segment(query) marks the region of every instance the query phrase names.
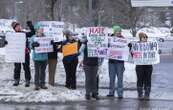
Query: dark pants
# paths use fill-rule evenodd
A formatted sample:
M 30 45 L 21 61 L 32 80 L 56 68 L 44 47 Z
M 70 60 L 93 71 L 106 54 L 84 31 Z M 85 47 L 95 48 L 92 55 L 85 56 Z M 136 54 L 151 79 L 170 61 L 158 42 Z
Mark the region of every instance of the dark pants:
M 151 87 L 151 77 L 153 69 L 152 65 L 137 65 L 136 67 L 137 81 L 137 87 L 139 90 L 138 90 L 139 92 L 141 88 L 142 90 L 144 87 L 145 92 L 146 92 L 150 93 Z
M 46 74 L 45 70 L 46 72 L 47 61 L 34 61 L 35 71 L 35 85 L 38 86 L 44 86 L 45 84 L 45 80 Z
M 76 89 L 76 71 L 78 63 L 78 59 L 74 59 L 73 61 L 69 62 L 67 62 L 63 60 L 63 62 L 66 74 L 66 87 L 73 89 Z
M 30 58 L 29 54 L 26 54 L 25 57 L 25 63 L 22 63 L 25 74 L 25 79 L 26 81 L 30 81 L 31 79 L 30 66 Z M 14 79 L 19 81 L 20 79 L 21 67 L 21 63 L 14 63 Z
M 93 95 L 98 95 L 98 79 L 97 74 L 98 70 L 98 66 L 90 66 L 84 65 L 85 77 L 85 83 L 86 95 L 95 94 Z

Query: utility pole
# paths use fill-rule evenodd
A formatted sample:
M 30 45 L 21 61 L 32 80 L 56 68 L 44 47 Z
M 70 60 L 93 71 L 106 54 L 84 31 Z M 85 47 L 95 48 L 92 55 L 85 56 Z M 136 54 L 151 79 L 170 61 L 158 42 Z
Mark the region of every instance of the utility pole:
M 89 10 L 88 8 L 89 14 L 89 19 L 90 25 L 93 25 L 93 15 L 92 17 L 93 9 L 93 0 L 88 0 L 88 2 L 89 6 L 88 4 L 89 8 L 88 6 Z

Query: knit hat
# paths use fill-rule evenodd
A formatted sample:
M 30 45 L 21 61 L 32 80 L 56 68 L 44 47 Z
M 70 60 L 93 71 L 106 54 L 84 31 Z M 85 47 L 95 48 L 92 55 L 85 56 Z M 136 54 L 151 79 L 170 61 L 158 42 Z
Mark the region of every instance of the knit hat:
M 76 35 L 69 30 L 65 30 L 64 29 L 63 34 L 67 36 L 71 36 Z
M 39 30 L 41 28 L 41 24 L 39 22 L 35 24 L 34 27 L 35 31 Z
M 11 25 L 14 30 L 18 24 L 19 26 L 20 24 L 20 23 L 14 21 L 14 23 L 13 21 Z
M 120 26 L 116 25 L 114 25 L 113 28 L 112 28 L 114 33 L 119 32 L 120 32 L 122 28 Z

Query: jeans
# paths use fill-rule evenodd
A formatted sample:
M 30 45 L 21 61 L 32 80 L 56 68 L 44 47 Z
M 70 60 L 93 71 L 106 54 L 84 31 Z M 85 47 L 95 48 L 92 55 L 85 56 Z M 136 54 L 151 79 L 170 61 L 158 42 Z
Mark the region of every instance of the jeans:
M 115 89 L 115 85 L 116 75 L 117 77 L 117 93 L 119 97 L 122 97 L 123 95 L 123 74 L 125 69 L 124 66 L 124 62 L 118 62 L 116 63 L 109 63 L 109 77 L 110 79 L 109 92 L 110 95 L 114 95 Z
M 45 80 L 46 74 L 45 70 L 46 72 L 47 61 L 34 61 L 35 71 L 35 85 L 38 86 L 44 86 L 45 84 Z

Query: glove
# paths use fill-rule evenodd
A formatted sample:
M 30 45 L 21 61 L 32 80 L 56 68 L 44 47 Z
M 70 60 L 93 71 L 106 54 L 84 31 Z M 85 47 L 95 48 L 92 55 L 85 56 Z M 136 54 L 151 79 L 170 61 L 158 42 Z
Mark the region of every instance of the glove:
M 57 45 L 62 45 L 63 42 L 61 41 L 57 42 L 53 42 Z
M 128 47 L 131 48 L 132 46 L 131 42 L 130 44 L 129 42 Z
M 8 43 L 7 39 L 6 41 L 5 39 L 4 44 L 7 45 Z
M 27 21 L 26 23 L 28 27 L 29 27 L 33 26 L 32 21 Z
M 39 47 L 41 45 L 37 42 L 33 42 L 32 45 L 33 49 L 35 47 Z
M 51 45 L 54 45 L 54 40 L 51 40 L 50 44 L 51 42 Z

